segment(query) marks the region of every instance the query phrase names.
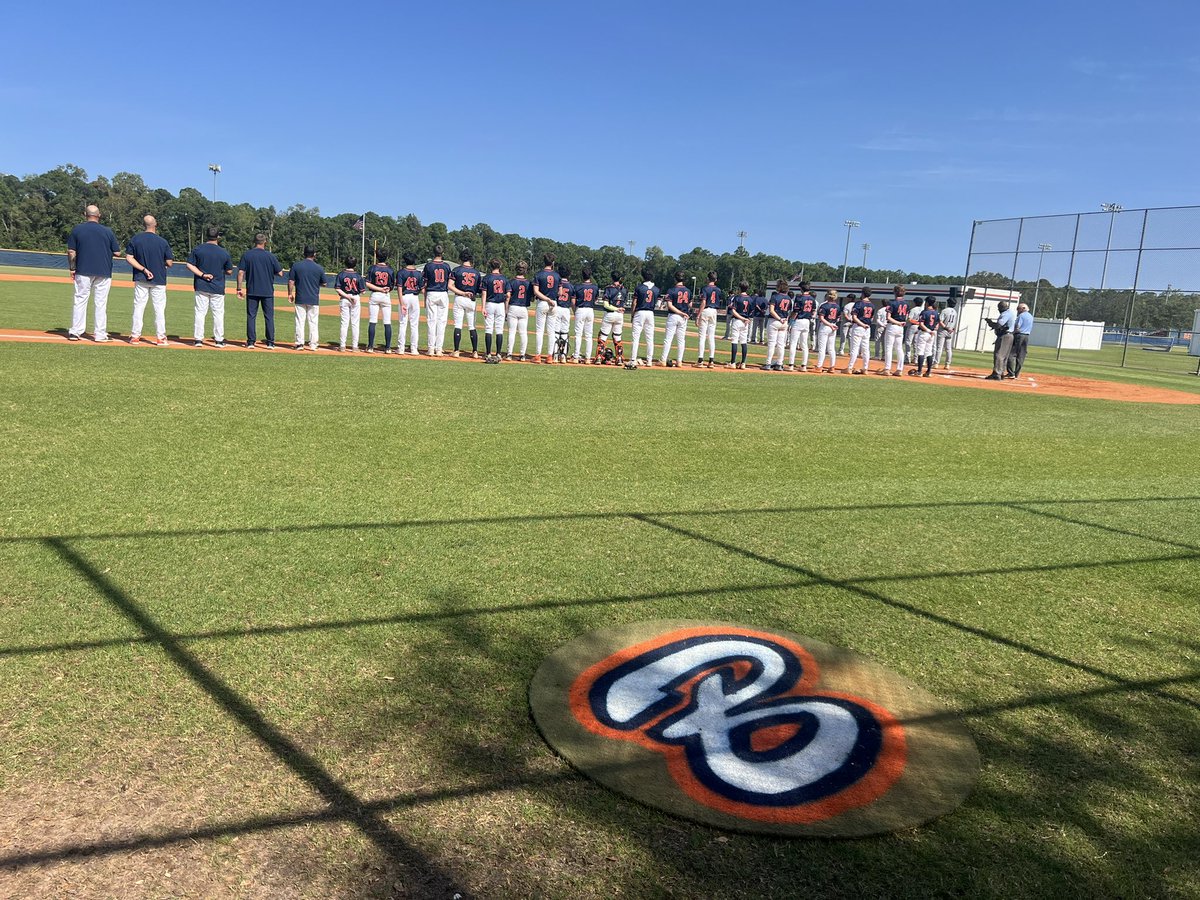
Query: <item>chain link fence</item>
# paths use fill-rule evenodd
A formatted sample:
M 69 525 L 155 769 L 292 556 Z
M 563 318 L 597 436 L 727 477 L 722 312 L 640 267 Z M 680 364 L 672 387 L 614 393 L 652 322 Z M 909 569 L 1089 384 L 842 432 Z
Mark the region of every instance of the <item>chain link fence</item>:
M 1192 336 L 1200 315 L 1200 206 L 1126 210 L 1113 203 L 1098 212 L 976 221 L 973 226 L 966 276 L 967 285 L 1018 291 L 1036 318 L 1028 354 L 1032 358 L 1085 361 L 1090 363 L 1200 376 L 1200 337 Z

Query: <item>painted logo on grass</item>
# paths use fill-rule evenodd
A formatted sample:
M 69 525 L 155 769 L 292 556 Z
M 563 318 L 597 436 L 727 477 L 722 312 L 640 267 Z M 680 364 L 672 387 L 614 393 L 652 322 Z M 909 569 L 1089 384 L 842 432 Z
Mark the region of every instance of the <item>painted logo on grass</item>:
M 864 658 L 799 636 L 724 624 L 656 622 L 594 632 L 560 649 L 543 663 L 530 690 L 534 716 L 550 743 L 587 774 L 634 798 L 681 815 L 732 828 L 790 834 L 866 834 L 916 824 L 953 809 L 969 791 L 979 764 L 971 738 L 922 690 Z

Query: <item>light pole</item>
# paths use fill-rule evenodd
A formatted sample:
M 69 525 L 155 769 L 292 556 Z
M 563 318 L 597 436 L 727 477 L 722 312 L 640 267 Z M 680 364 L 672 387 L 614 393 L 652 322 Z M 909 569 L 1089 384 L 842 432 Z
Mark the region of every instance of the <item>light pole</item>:
M 1104 203 L 1100 205 L 1102 210 L 1110 213 L 1110 222 L 1103 264 L 1100 290 L 1103 291 L 1106 283 L 1106 275 L 1113 228 L 1115 221 L 1115 215 L 1124 208 L 1119 203 Z
M 222 170 L 220 164 L 209 164 L 208 169 L 213 175 L 213 184 L 212 201 L 215 205 L 217 198 L 217 176 Z
M 1044 253 L 1052 249 L 1052 245 L 1048 243 L 1041 243 L 1038 245 L 1039 253 L 1039 263 L 1036 283 L 1035 284 L 1035 295 L 1033 299 L 1032 310 L 1032 315 L 1036 318 L 1037 307 Z
M 871 245 L 868 243 L 862 243 L 863 257 L 863 284 L 867 284 L 867 255 Z
M 853 220 L 845 220 L 843 224 L 847 229 L 844 259 L 842 283 L 845 284 L 848 270 L 848 255 L 852 229 L 860 226 L 860 222 Z

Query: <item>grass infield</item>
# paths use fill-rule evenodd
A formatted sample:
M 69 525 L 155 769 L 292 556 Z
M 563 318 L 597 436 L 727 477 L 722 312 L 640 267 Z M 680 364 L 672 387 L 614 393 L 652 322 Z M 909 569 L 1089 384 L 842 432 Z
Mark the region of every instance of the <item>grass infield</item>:
M 1196 408 L 957 390 L 928 391 L 906 381 L 678 377 L 669 372 L 418 364 L 330 355 L 82 351 L 77 347 L 0 344 L 0 895 L 409 896 L 576 897 L 1197 895 L 1200 747 L 1200 491 L 1195 480 Z M 545 655 L 591 628 L 655 618 L 709 618 L 796 632 L 867 655 L 958 709 L 983 759 L 979 785 L 955 813 L 922 828 L 862 841 L 784 840 L 723 833 L 639 806 L 578 775 L 543 743 L 528 716 L 527 684 Z M 70 304 L 64 286 L 0 286 L 0 328 L 61 327 Z M 169 331 L 189 331 L 190 308 L 172 304 Z M 111 324 L 124 329 L 123 295 L 115 288 Z

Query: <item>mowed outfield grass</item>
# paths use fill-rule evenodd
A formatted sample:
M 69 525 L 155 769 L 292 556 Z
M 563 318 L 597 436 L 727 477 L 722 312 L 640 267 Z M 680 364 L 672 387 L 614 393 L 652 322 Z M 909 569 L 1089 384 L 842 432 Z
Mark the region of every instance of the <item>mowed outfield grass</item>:
M 312 355 L 0 343 L 0 895 L 176 896 L 617 896 L 1197 896 L 1200 804 L 1200 492 L 1195 479 L 1197 409 L 974 391 L 892 380 L 561 368 Z M 591 628 L 655 618 L 715 619 L 790 630 L 861 652 L 922 685 L 962 714 L 983 758 L 979 785 L 957 812 L 918 829 L 865 840 L 779 840 L 724 833 L 647 809 L 582 778 L 543 743 L 529 718 L 526 686 L 545 654 Z M 60 285 L 46 311 L 30 310 L 26 286 L 0 285 L 0 329 L 65 314 Z

